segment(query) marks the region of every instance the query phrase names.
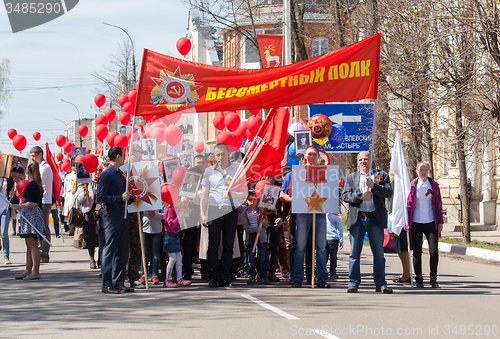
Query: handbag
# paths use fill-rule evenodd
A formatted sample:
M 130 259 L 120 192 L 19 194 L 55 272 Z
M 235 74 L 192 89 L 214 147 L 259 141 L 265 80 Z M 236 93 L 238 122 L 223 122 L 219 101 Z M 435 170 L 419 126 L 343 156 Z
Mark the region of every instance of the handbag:
M 69 214 L 67 224 L 71 226 L 78 227 L 82 227 L 83 214 L 82 213 L 78 208 L 74 207 L 72 207 Z

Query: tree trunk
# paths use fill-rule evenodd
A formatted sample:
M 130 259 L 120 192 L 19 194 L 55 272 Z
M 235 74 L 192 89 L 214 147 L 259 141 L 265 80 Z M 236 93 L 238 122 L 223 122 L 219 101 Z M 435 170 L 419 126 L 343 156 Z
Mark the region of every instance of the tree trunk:
M 458 99 L 456 107 L 455 121 L 456 127 L 457 149 L 457 153 L 459 169 L 460 188 L 461 194 L 460 196 L 463 219 L 462 220 L 462 234 L 464 243 L 468 243 L 471 241 L 470 228 L 470 218 L 469 197 L 467 183 L 467 172 L 465 158 L 465 135 L 462 123 L 462 101 L 460 96 L 458 94 Z M 458 89 L 457 93 L 461 93 Z

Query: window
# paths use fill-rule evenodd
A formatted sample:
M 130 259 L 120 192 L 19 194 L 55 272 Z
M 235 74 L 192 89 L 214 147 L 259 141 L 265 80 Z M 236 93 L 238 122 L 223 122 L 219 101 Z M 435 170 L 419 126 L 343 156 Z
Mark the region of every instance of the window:
M 259 51 L 251 41 L 247 39 L 245 39 L 244 48 L 245 49 L 244 54 L 244 63 L 258 63 L 259 61 Z
M 451 147 L 451 167 L 456 167 L 457 165 L 457 144 L 452 144 Z
M 326 53 L 329 51 L 328 46 L 328 38 L 320 37 L 318 37 L 313 39 L 312 44 L 312 55 L 313 57 L 321 55 Z

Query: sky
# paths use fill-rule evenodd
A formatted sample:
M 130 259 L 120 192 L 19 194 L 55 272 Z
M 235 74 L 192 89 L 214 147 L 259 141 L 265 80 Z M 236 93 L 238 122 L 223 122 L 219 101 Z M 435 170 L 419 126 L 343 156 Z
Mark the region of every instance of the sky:
M 181 0 L 105 0 L 81 0 L 74 8 L 62 16 L 44 24 L 22 32 L 12 33 L 5 6 L 0 6 L 0 59 L 9 58 L 11 63 L 11 86 L 14 95 L 7 106 L 0 107 L 4 114 L 0 122 L 0 152 L 19 155 L 6 133 L 11 128 L 15 128 L 19 134 L 23 134 L 28 142 L 23 154 L 36 145 L 44 145 L 47 141 L 55 151 L 55 137 L 59 134 L 65 134 L 65 123 L 78 119 L 78 112 L 73 106 L 60 100 L 63 99 L 76 105 L 80 112 L 80 118 L 91 117 L 99 111 L 94 102 L 94 96 L 106 88 L 104 83 L 89 75 L 100 71 L 109 63 L 111 54 L 117 53 L 119 45 L 129 38 L 119 29 L 105 25 L 101 22 L 105 22 L 121 27 L 126 30 L 134 41 L 137 60 L 141 59 L 144 48 L 176 57 L 182 58 L 175 45 L 180 37 L 186 36 L 188 20 L 188 6 Z M 32 138 L 35 131 L 41 132 L 41 139 L 37 142 Z

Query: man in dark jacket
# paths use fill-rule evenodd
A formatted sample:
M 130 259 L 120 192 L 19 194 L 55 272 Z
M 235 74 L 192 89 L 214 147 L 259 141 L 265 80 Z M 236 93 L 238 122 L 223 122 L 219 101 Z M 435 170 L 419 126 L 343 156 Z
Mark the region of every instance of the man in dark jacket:
M 372 253 L 374 257 L 374 280 L 376 287 L 376 292 L 392 293 L 392 289 L 388 288 L 385 278 L 385 262 L 383 245 L 384 235 L 384 230 L 387 226 L 387 212 L 385 206 L 385 199 L 391 197 L 393 193 L 388 174 L 384 171 L 370 168 L 370 154 L 364 150 L 358 154 L 357 159 L 359 170 L 347 176 L 342 197 L 343 201 L 349 203 L 347 222 L 351 246 L 349 261 L 349 278 L 348 293 L 356 293 L 361 282 L 360 271 L 360 259 L 365 232 L 368 232 Z

